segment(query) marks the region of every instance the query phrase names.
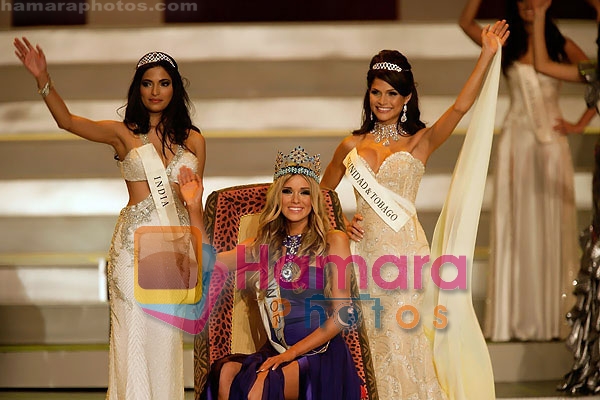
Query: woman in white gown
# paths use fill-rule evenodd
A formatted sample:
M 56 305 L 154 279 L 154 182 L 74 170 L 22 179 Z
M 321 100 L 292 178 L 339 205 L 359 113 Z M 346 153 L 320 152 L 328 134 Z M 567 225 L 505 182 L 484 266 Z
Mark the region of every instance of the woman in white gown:
M 379 322 L 372 313 L 363 312 L 374 366 L 379 399 L 445 399 L 446 394 L 441 387 L 436 374 L 431 346 L 421 324 L 410 330 L 398 324 L 396 313 L 402 306 L 412 306 L 422 312 L 424 290 L 416 290 L 412 279 L 415 270 L 408 268 L 408 288 L 388 289 L 374 276 L 381 276 L 385 282 L 393 282 L 398 274 L 398 268 L 387 269 L 385 265 L 380 272 L 374 273 L 374 262 L 382 256 L 407 256 L 409 260 L 429 254 L 428 242 L 414 210 L 416 195 L 429 155 L 448 138 L 464 115 L 472 106 L 479 92 L 487 70 L 498 48 L 498 38 L 502 44 L 508 36 L 507 26 L 501 21 L 484 30 L 481 39 L 484 44 L 478 62 L 454 104 L 429 128 L 421 121 L 416 90 L 410 63 L 399 51 L 384 50 L 372 58 L 367 76 L 367 90 L 364 97 L 362 126 L 341 142 L 326 170 L 321 183 L 323 187 L 336 188 L 345 174 L 352 180 L 360 175 L 356 182 L 357 213 L 347 227 L 347 233 L 355 242 L 354 253 L 365 259 L 368 267 L 368 282 L 365 292 L 381 301 L 383 308 Z M 364 186 L 368 180 L 369 189 L 362 193 L 358 187 Z
M 39 92 L 59 127 L 85 139 L 110 145 L 114 149 L 129 195 L 128 205 L 121 211 L 112 240 L 109 257 L 108 274 L 110 309 L 109 381 L 107 399 L 175 400 L 184 398 L 182 332 L 174 327 L 145 314 L 134 296 L 134 232 L 140 226 L 158 226 L 189 225 L 189 217 L 176 191 L 166 184 L 175 182 L 180 167 L 185 165 L 202 176 L 205 158 L 205 142 L 198 129 L 193 126 L 189 114 L 189 101 L 176 61 L 166 54 L 159 52 L 148 53 L 138 61 L 134 77 L 129 89 L 124 121 L 94 121 L 71 114 L 56 90 L 48 73 L 44 53 L 39 46 L 33 47 L 27 39 L 15 39 L 16 55 L 37 81 Z M 148 171 L 152 171 L 151 179 L 147 179 Z
M 533 50 L 531 35 L 533 24 L 533 10 L 530 0 L 509 0 L 507 4 L 507 21 L 512 32 L 503 50 L 502 64 L 510 95 L 510 104 L 496 148 L 494 170 L 494 187 L 489 280 L 486 307 L 485 336 L 494 341 L 523 340 L 549 340 L 566 336 L 568 329 L 564 316 L 571 303 L 570 287 L 575 275 L 577 261 L 576 214 L 574 199 L 574 173 L 568 139 L 553 128 L 554 123 L 561 115 L 558 104 L 559 80 L 535 72 L 533 65 Z M 547 20 L 546 41 L 552 59 L 566 63 L 576 63 L 587 58 L 580 48 L 562 36 L 554 24 Z M 471 39 L 480 45 L 481 28 L 474 20 L 482 0 L 468 0 L 460 19 L 460 26 Z

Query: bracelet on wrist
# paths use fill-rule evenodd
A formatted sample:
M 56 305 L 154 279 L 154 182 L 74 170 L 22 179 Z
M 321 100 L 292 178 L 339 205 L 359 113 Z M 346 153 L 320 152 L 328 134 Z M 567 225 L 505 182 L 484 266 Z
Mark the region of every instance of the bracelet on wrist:
M 50 77 L 50 75 L 48 75 L 48 80 L 44 86 L 40 89 L 38 91 L 38 95 L 39 93 L 42 97 L 43 98 L 47 97 L 50 91 L 53 87 L 53 83 Z

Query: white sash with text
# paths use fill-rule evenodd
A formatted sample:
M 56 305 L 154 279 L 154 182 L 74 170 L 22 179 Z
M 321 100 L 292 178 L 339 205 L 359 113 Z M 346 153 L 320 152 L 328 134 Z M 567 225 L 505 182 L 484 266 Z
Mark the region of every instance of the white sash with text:
M 138 148 L 138 152 L 142 160 L 148 183 L 157 210 L 161 225 L 166 227 L 171 226 L 180 226 L 180 223 L 171 188 L 165 168 L 153 145 L 149 143 Z
M 346 169 L 345 175 L 351 182 L 355 189 L 388 226 L 397 232 L 411 219 L 416 215 L 416 210 L 414 204 L 409 200 L 380 185 L 358 156 L 356 148 L 349 152 L 344 161 Z
M 533 125 L 535 135 L 537 140 L 541 143 L 547 143 L 556 140 L 559 135 L 552 127 L 551 122 L 546 107 L 542 91 L 537 73 L 532 65 L 516 63 L 514 65 L 519 75 L 518 81 L 520 84 L 521 92 L 523 96 L 526 110 Z

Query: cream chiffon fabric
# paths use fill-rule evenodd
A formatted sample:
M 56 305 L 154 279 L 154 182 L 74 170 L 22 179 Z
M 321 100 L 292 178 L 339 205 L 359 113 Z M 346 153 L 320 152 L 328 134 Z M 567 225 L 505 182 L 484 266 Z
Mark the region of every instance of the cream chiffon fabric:
M 439 292 L 427 274 L 423 273 L 424 290 L 414 290 L 414 256 L 425 256 L 429 254 L 429 247 L 423 229 L 415 215 L 399 232 L 395 232 L 381 220 L 360 195 L 356 194 L 358 212 L 362 214 L 365 239 L 353 245 L 353 253 L 362 256 L 370 267 L 382 255 L 408 256 L 408 289 L 384 290 L 375 283 L 372 272 L 368 274 L 368 287 L 363 292 L 380 301 L 383 308 L 379 327 L 371 308 L 373 303 L 365 300 L 362 307 L 373 361 L 380 400 L 463 399 L 487 400 L 495 398 L 492 369 L 486 345 L 472 306 L 469 271 L 468 291 Z M 432 260 L 441 254 L 464 255 L 472 259 L 493 133 L 495 110 L 500 70 L 499 53 L 493 62 L 475 111 L 452 182 L 452 186 L 436 229 L 431 256 Z M 389 156 L 377 171 L 370 171 L 381 185 L 414 203 L 425 166 L 408 152 L 397 152 Z M 399 327 L 397 312 L 402 306 L 414 306 L 419 312 L 421 323 L 411 330 Z M 433 329 L 433 309 L 438 303 L 447 306 L 449 324 L 447 329 L 438 331 Z M 387 269 L 385 264 L 380 275 L 384 281 L 391 282 L 399 275 L 397 267 Z
M 439 290 L 430 282 L 427 292 L 424 308 L 424 330 L 433 344 L 433 356 L 439 382 L 450 399 L 469 400 L 486 400 L 495 398 L 494 381 L 491 362 L 485 341 L 473 308 L 471 286 L 472 262 L 492 143 L 500 72 L 500 63 L 501 51 L 499 50 L 494 58 L 472 116 L 462 149 L 453 174 L 450 188 L 440 216 L 436 225 L 431 248 L 431 260 L 435 260 L 442 255 L 467 256 L 467 290 Z M 448 311 L 448 326 L 442 330 L 435 330 L 432 325 L 433 317 L 425 312 L 432 312 L 434 305 L 443 305 Z M 456 272 L 454 268 L 444 268 L 441 273 L 444 281 L 452 281 Z
M 572 285 L 578 266 L 577 230 L 573 183 L 574 175 L 568 139 L 551 129 L 555 120 L 560 117 L 558 102 L 559 81 L 534 72 L 531 65 L 516 63 L 508 71 L 507 80 L 511 95 L 511 107 L 507 114 L 496 152 L 494 196 L 492 224 L 490 268 L 485 330 L 486 336 L 495 341 L 522 340 L 548 340 L 567 337 L 569 329 L 565 316 L 574 301 Z M 548 132 L 540 136 L 549 138 L 544 143 L 537 139 L 531 120 L 525 111 L 527 99 L 522 93 L 521 86 L 531 86 L 530 80 L 538 80 L 545 110 L 544 117 L 550 122 Z

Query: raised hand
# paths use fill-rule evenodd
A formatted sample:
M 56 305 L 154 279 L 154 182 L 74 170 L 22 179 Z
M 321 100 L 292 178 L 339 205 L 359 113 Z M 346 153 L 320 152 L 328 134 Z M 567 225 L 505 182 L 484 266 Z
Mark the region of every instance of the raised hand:
M 503 46 L 510 34 L 506 20 L 500 20 L 491 25 L 486 25 L 483 29 L 481 35 L 482 44 L 482 48 L 484 51 L 487 50 L 494 54 L 498 51 L 498 45 Z
M 39 44 L 34 48 L 27 38 L 23 36 L 22 40 L 18 38 L 14 38 L 15 53 L 17 57 L 32 75 L 36 78 L 47 75 L 47 65 L 45 55 Z
M 202 206 L 203 185 L 200 177 L 189 168 L 183 165 L 180 169 L 178 176 L 180 191 L 182 197 L 188 210 L 200 210 Z

